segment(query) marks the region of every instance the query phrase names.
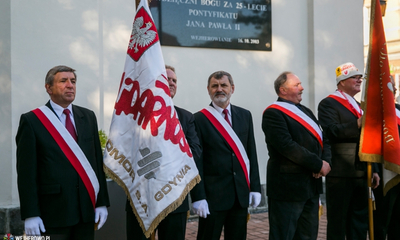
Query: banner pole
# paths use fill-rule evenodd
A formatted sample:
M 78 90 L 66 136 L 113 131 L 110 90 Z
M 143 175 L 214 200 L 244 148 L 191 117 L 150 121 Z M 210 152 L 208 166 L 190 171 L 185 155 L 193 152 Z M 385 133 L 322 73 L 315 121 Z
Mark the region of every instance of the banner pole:
M 367 179 L 369 196 L 368 197 L 368 207 L 369 225 L 369 238 L 370 240 L 374 240 L 374 233 L 373 214 L 373 200 L 372 185 L 371 181 L 372 177 L 372 166 L 371 162 L 368 162 L 367 165 Z
M 138 4 L 139 6 L 140 0 L 135 0 L 135 3 L 137 5 L 135 5 L 137 9 Z M 146 1 L 148 2 L 148 4 L 152 1 L 150 0 Z

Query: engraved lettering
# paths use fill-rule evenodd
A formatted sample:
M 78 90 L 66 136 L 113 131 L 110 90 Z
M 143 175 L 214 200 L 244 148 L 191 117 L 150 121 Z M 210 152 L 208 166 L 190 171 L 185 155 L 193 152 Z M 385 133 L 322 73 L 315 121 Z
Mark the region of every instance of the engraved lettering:
M 231 24 L 224 23 L 218 22 L 209 22 L 208 25 L 209 28 L 215 29 L 219 29 L 230 30 L 232 29 Z
M 193 9 L 189 9 L 188 11 L 189 16 L 204 17 L 216 18 L 229 19 L 237 19 L 238 17 L 238 13 L 230 12 L 219 11 L 203 10 Z
M 219 7 L 221 4 L 221 2 L 216 0 L 201 0 L 201 5 L 208 6 L 214 6 Z
M 194 27 L 205 28 L 205 26 L 203 22 L 201 21 L 192 21 L 188 20 L 187 24 L 184 26 L 189 27 Z
M 233 4 L 227 1 L 224 1 L 224 8 L 232 8 L 233 6 L 231 5 Z

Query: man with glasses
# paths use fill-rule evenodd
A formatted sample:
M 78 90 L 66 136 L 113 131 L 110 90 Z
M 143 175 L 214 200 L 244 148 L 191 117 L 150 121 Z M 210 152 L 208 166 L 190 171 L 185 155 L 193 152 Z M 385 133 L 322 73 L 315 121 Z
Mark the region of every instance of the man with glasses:
M 318 110 L 318 117 L 324 131 L 330 142 L 332 154 L 332 169 L 326 178 L 327 226 L 327 240 L 340 239 L 360 239 L 366 239 L 368 227 L 368 196 L 366 163 L 360 161 L 358 155 L 359 144 L 363 112 L 358 102 L 354 99 L 354 95 L 360 92 L 362 80 L 362 74 L 353 63 L 348 62 L 341 65 L 336 68 L 336 78 L 337 90 L 319 103 Z M 372 179 L 374 189 L 379 185 L 379 175 L 375 172 Z

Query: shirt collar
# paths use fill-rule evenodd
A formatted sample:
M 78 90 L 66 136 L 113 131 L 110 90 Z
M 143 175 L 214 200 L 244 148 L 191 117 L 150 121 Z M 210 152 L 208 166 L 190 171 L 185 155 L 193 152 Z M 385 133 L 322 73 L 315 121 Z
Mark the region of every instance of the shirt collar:
M 63 112 L 65 108 L 64 108 L 61 106 L 57 104 L 50 99 L 50 104 L 53 109 L 59 118 L 60 118 L 61 115 L 62 117 Z M 72 104 L 68 105 L 67 109 L 71 110 L 70 111 L 71 116 L 73 117 Z
M 280 97 L 279 96 L 277 101 L 280 101 L 295 105 L 297 105 L 291 101 L 284 99 Z M 301 103 L 297 104 L 300 105 L 300 104 Z
M 218 106 L 213 102 L 212 101 L 212 105 L 221 115 L 224 113 L 222 113 L 224 109 Z M 231 105 L 230 102 L 226 108 L 228 111 L 228 113 L 231 117 Z

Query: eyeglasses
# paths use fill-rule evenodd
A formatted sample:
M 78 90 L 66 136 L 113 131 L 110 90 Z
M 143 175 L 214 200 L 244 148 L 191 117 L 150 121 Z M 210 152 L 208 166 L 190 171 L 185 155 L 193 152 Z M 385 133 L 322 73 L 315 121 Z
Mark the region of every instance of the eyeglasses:
M 353 78 L 359 80 L 363 80 L 365 79 L 361 76 L 353 76 L 349 78 Z

